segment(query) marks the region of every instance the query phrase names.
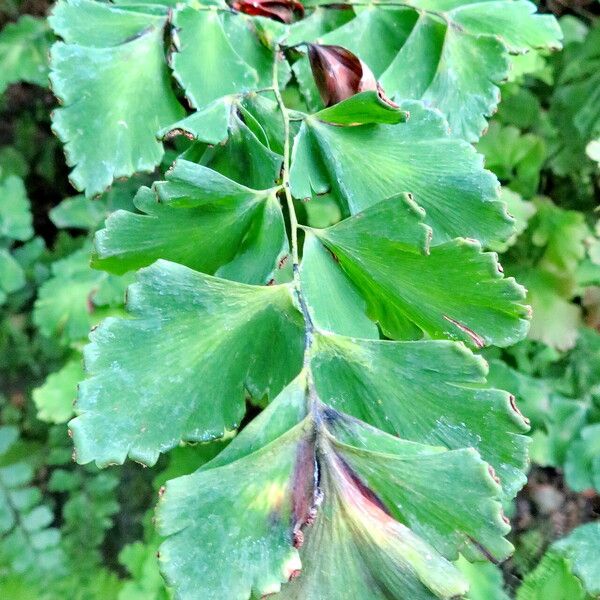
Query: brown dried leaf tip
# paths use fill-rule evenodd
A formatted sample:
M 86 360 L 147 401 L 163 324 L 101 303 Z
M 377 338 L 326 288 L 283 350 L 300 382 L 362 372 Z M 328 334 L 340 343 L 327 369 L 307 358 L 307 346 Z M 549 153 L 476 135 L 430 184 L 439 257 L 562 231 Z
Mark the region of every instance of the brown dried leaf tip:
M 307 44 L 310 63 L 314 78 L 322 100 L 326 107 L 336 104 L 358 93 L 366 91 L 376 91 L 381 99 L 394 108 L 399 107 L 387 97 L 370 68 L 354 54 L 345 48 L 333 45 Z
M 290 24 L 296 20 L 301 19 L 304 15 L 304 8 L 302 4 L 296 0 L 232 0 L 229 5 L 235 10 L 253 16 L 259 16 L 269 18 L 283 23 Z
M 516 403 L 516 399 L 514 395 L 513 394 L 509 394 L 509 401 L 511 409 L 520 417 L 522 418 L 524 422 L 528 425 L 530 424 L 530 419 L 527 417 L 523 415 L 523 414 L 519 409 Z
M 500 484 L 500 480 L 496 473 L 494 469 L 491 465 L 488 465 L 488 471 L 491 477 L 496 483 Z

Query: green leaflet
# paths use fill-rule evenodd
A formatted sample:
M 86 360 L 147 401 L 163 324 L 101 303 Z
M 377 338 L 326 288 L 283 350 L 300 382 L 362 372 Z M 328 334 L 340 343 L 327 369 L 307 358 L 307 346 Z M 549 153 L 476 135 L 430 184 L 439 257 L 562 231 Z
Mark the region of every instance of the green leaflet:
M 173 57 L 174 76 L 184 88 L 187 97 L 194 108 L 202 108 L 223 96 L 251 91 L 271 85 L 272 71 L 273 51 L 261 43 L 253 28 L 258 20 L 254 21 L 242 14 L 235 14 L 213 10 L 199 10 L 184 7 L 175 12 L 174 24 L 178 31 L 176 40 L 177 50 Z
M 348 10 L 332 10 L 328 7 L 324 6 L 316 6 L 310 12 L 306 10 L 304 18 L 294 23 L 288 30 L 288 34 L 286 41 L 288 45 L 300 44 L 306 41 L 316 41 L 322 36 L 340 27 L 355 17 L 354 11 Z M 303 74 L 308 76 L 308 72 L 303 70 L 295 70 L 295 76 Z M 304 87 L 308 85 L 308 79 L 304 81 L 297 80 Z M 317 90 L 311 87 L 311 91 L 316 93 Z M 309 3 L 303 3 L 306 8 Z
M 61 520 L 62 547 L 67 557 L 70 575 L 78 575 L 81 580 L 92 579 L 102 568 L 102 545 L 113 524 L 113 517 L 120 509 L 117 489 L 121 479 L 119 470 L 102 471 L 92 466 L 82 468 L 74 464 L 72 458 L 72 445 L 67 435 L 67 428 L 63 425 L 49 430 L 49 450 L 48 462 L 53 468 L 47 484 L 47 492 L 67 494 L 60 510 Z M 54 590 L 55 597 L 60 597 L 58 590 Z M 64 597 L 78 597 L 69 595 L 65 590 Z M 71 387 L 71 397 L 76 390 Z
M 578 436 L 585 426 L 589 409 L 587 403 L 562 396 L 556 396 L 551 400 L 549 413 L 545 425 L 545 430 L 540 430 L 536 432 L 531 452 L 533 462 L 544 465 L 563 465 L 568 456 L 570 445 L 578 445 Z M 579 461 L 586 461 L 586 456 L 579 457 Z M 568 475 L 572 476 L 572 466 L 570 466 Z M 570 482 L 576 484 L 577 480 Z
M 163 50 L 163 29 L 166 17 L 123 10 L 88 0 L 62 0 L 56 8 L 49 22 L 66 43 L 57 42 L 52 48 L 51 59 L 52 72 L 50 77 L 54 93 L 65 106 L 53 112 L 53 129 L 64 143 L 68 162 L 74 169 L 71 174 L 73 185 L 90 196 L 100 193 L 116 178 L 130 175 L 137 171 L 152 171 L 163 156 L 162 144 L 154 137 L 159 130 L 181 117 L 183 112 L 172 91 Z
M 528 324 L 528 309 L 523 304 L 524 290 L 511 279 L 503 279 L 494 254 L 481 254 L 479 244 L 463 240 L 457 240 L 429 248 L 428 243 L 430 232 L 422 223 L 422 212 L 411 201 L 401 196 L 380 203 L 328 229 L 307 231 L 307 235 L 315 235 L 332 254 L 329 260 L 336 262 L 364 299 L 369 317 L 378 322 L 387 336 L 397 339 L 414 339 L 420 337 L 422 332 L 434 338 L 448 338 L 464 341 L 478 347 L 489 344 L 510 345 L 525 335 Z M 307 303 L 313 308 L 317 323 L 336 332 L 348 334 L 344 329 L 344 313 L 330 310 L 321 318 L 321 307 L 333 298 L 313 296 L 308 288 Z
M 12 146 L 4 146 L 0 148 L 0 176 L 5 177 L 13 175 L 24 177 L 28 174 L 30 168 L 22 152 Z
M 578 340 L 576 347 L 572 350 L 571 359 L 568 365 L 568 372 L 564 374 L 569 384 L 568 393 L 577 396 L 586 396 L 594 392 L 598 383 L 600 383 L 600 333 L 593 329 L 589 328 L 582 328 Z
M 53 423 L 66 423 L 73 415 L 73 406 L 76 396 L 77 385 L 84 377 L 81 355 L 77 354 L 58 371 L 49 375 L 43 385 L 33 390 L 32 397 L 37 409 L 37 415 L 40 420 Z
M 600 489 L 600 423 L 596 423 L 582 428 L 578 438 L 572 441 L 567 452 L 565 463 L 565 477 L 569 486 L 576 491 L 583 491 L 589 489 Z
M 311 362 L 317 389 L 322 400 L 337 410 L 351 415 L 387 432 L 407 440 L 455 449 L 474 447 L 495 470 L 508 497 L 512 497 L 526 481 L 523 472 L 527 463 L 527 439 L 522 435 L 528 428 L 509 393 L 485 387 L 486 364 L 461 345 L 445 341 L 398 342 L 354 339 L 328 334 L 318 334 Z
M 11 247 L 14 241 L 28 241 L 33 235 L 32 217 L 29 199 L 22 179 L 15 175 L 10 175 L 4 179 L 0 179 L 0 305 L 5 302 L 9 294 L 16 292 L 25 286 L 26 280 L 23 268 L 12 252 Z
M 471 560 L 482 560 L 490 556 L 502 561 L 510 552 L 512 547 L 503 536 L 510 529 L 502 517 L 499 503 L 500 487 L 489 472 L 489 468 L 473 448 L 442 452 L 440 448 L 405 441 L 391 435 L 381 433 L 378 429 L 336 413 L 327 413 L 325 417 L 334 438 L 331 442 L 332 453 L 325 458 L 334 467 L 341 467 L 351 479 L 354 470 L 359 480 L 374 492 L 392 516 L 409 527 L 413 532 L 429 543 L 446 558 L 458 559 L 458 550 Z M 471 493 L 468 499 L 451 490 L 463 488 L 471 484 Z M 343 461 L 339 464 L 334 454 L 338 454 Z M 451 504 L 448 497 L 455 499 Z
M 171 536 L 160 548 L 160 559 L 167 581 L 176 587 L 181 598 L 193 598 L 201 581 L 206 597 L 247 599 L 253 591 L 259 596 L 279 591 L 281 583 L 286 581 L 302 567 L 297 552 L 292 543 L 293 528 L 300 528 L 313 501 L 312 494 L 313 464 L 309 430 L 310 424 L 304 417 L 305 378 L 300 378 L 285 389 L 276 400 L 215 459 L 191 475 L 168 482 L 157 516 L 157 525 L 161 534 Z M 232 498 L 230 493 L 250 472 L 253 478 Z M 222 575 L 224 569 L 234 569 L 239 577 L 225 579 Z M 203 539 L 202 545 L 193 541 Z M 200 520 L 193 515 L 203 515 Z
M 8 294 L 15 292 L 22 288 L 25 284 L 25 274 L 20 264 L 15 259 L 10 252 L 3 248 L 0 248 L 0 304 L 6 301 Z
M 257 142 L 278 155 L 283 155 L 283 125 L 277 103 L 263 95 L 249 94 L 244 96 L 234 95 L 225 96 L 215 101 L 177 122 L 163 129 L 159 135 L 168 138 L 180 135 L 209 144 L 222 144 L 227 140 L 228 144 L 240 145 L 244 127 L 251 133 Z M 392 111 L 397 115 L 399 111 Z
M 53 514 L 49 507 L 41 502 L 41 493 L 39 489 L 30 485 L 34 477 L 33 467 L 26 462 L 12 460 L 9 453 L 18 441 L 18 431 L 15 427 L 3 426 L 0 430 L 0 571 L 4 580 L 4 573 L 22 574 L 30 579 L 45 577 L 49 578 L 62 574 L 64 569 L 64 558 L 60 543 L 60 531 L 50 526 L 53 520 Z
M 114 183 L 109 190 L 97 198 L 87 198 L 83 195 L 67 197 L 49 211 L 49 216 L 53 224 L 60 229 L 70 228 L 94 231 L 103 225 L 105 219 L 113 212 L 120 209 L 129 210 L 133 208 L 133 199 L 139 187 L 144 183 L 151 181 L 148 177 L 140 176 L 124 181 Z
M 594 596 L 600 595 L 600 572 L 595 555 L 596 550 L 600 541 L 600 524 L 596 523 L 590 523 L 579 527 L 570 534 L 553 545 L 553 550 L 562 554 L 570 562 L 573 573 L 581 580 L 587 593 Z
M 411 3 L 416 8 L 422 8 L 428 10 L 441 10 L 450 15 L 451 20 L 463 27 L 466 32 L 475 35 L 498 35 L 509 50 L 514 53 L 523 53 L 534 48 L 541 48 L 560 49 L 561 45 L 562 33 L 555 18 L 551 15 L 546 14 L 542 15 L 536 13 L 537 8 L 534 3 L 524 0 L 485 0 L 481 2 L 467 3 L 454 0 L 428 1 L 417 0 Z
M 549 348 L 545 348 L 547 366 L 534 366 L 535 378 L 509 367 L 499 360 L 491 360 L 489 381 L 494 385 L 510 391 L 518 398 L 521 409 L 531 420 L 533 429 L 531 451 L 531 462 L 544 466 L 551 466 L 562 469 L 567 486 L 572 490 L 583 492 L 587 490 L 600 489 L 600 453 L 597 402 L 599 341 L 600 335 L 590 328 L 581 328 L 576 347 L 568 353 L 559 354 Z M 519 364 L 522 370 L 532 370 L 532 365 Z
M 228 136 L 226 142 L 214 146 L 199 142 L 193 145 L 180 156 L 184 159 L 193 162 L 197 162 L 218 172 L 224 176 L 250 188 L 257 190 L 269 189 L 273 187 L 279 182 L 282 162 L 282 157 L 269 147 L 269 141 L 263 128 L 241 113 L 237 111 L 229 117 L 228 128 Z M 257 125 L 254 129 L 247 124 Z M 202 142 L 208 141 L 203 136 Z
M 475 153 L 470 145 L 449 135 L 446 123 L 440 114 L 416 102 L 403 102 L 400 107 L 411 115 L 406 123 L 395 125 L 368 124 L 351 127 L 341 127 L 321 121 L 320 117 L 331 109 L 312 115 L 305 120 L 295 141 L 291 173 L 292 191 L 297 198 L 308 198 L 330 190 L 349 213 L 354 214 L 400 192 L 410 193 L 418 205 L 426 210 L 425 222 L 433 228 L 433 242 L 437 244 L 459 236 L 475 238 L 485 244 L 507 238 L 512 231 L 512 222 L 498 198 L 498 183 L 494 176 L 483 169 L 482 158 Z M 347 101 L 335 107 L 340 112 Z M 373 167 L 365 170 L 364 164 Z
M 600 571 L 598 567 L 596 551 L 600 542 L 600 527 L 598 523 L 590 523 L 580 526 L 566 537 L 554 543 L 544 556 L 536 568 L 525 579 L 517 594 L 517 600 L 545 600 L 549 598 L 559 600 L 566 598 L 577 600 L 586 600 L 597 597 L 600 592 Z
M 306 411 L 306 374 L 302 374 L 218 456 L 194 474 L 168 482 L 156 515 L 160 532 L 168 536 L 159 553 L 163 571 L 182 599 L 194 598 L 200 582 L 207 597 L 242 599 L 281 591 L 281 598 L 367 598 L 409 597 L 427 599 L 452 597 L 465 592 L 468 585 L 447 558 L 456 556 L 456 548 L 479 555 L 483 546 L 499 557 L 510 547 L 501 537 L 505 528 L 495 498 L 500 490 L 472 450 L 450 451 L 400 440 L 319 404 L 320 425 Z M 468 485 L 459 478 L 477 483 L 470 500 L 453 506 L 439 501 L 455 486 Z M 232 499 L 229 488 L 251 471 L 253 479 Z M 240 575 L 236 578 L 222 578 L 222 570 L 233 567 Z M 344 558 L 344 571 L 339 570 L 340 557 Z M 280 586 L 292 577 L 292 584 Z M 245 515 L 240 527 L 239 514 Z
M 600 448 L 598 442 L 598 435 L 600 431 L 600 421 L 597 409 L 596 391 L 599 379 L 598 364 L 600 335 L 594 330 L 589 328 L 582 328 L 579 333 L 577 344 L 569 355 L 568 368 L 563 377 L 567 386 L 565 393 L 573 398 L 562 400 L 566 406 L 571 405 L 571 419 L 560 421 L 560 415 L 548 414 L 548 439 L 556 446 L 561 442 L 561 454 L 555 452 L 558 464 L 562 464 L 567 484 L 574 490 L 600 489 Z
M 499 566 L 489 563 L 470 563 L 462 557 L 455 563 L 469 583 L 469 591 L 466 597 L 469 600 L 510 600 L 509 596 L 505 590 L 502 570 Z
M 581 321 L 580 307 L 569 301 L 572 291 L 569 284 L 554 274 L 538 270 L 528 270 L 515 273 L 528 291 L 528 301 L 531 305 L 533 317 L 529 334 L 531 339 L 538 340 L 552 347 L 562 350 L 567 350 L 575 345 Z
M 0 76 L 0 94 L 12 83 L 23 81 L 47 87 L 48 81 L 48 54 L 53 37 L 45 20 L 32 17 L 26 15 L 21 17 L 18 22 L 6 25 L 0 34 L 0 64 L 2 64 L 2 72 Z
M 48 337 L 56 336 L 64 346 L 85 339 L 90 329 L 101 318 L 106 315 L 107 309 L 120 307 L 123 303 L 126 280 L 101 272 L 95 272 L 89 268 L 89 246 L 87 245 L 64 258 L 53 263 L 51 269 L 52 276 L 41 286 L 34 306 L 33 319 L 42 334 Z
M 520 409 L 535 428 L 542 424 L 550 406 L 550 386 L 546 381 L 532 377 L 509 367 L 502 361 L 496 359 L 489 361 L 489 372 L 487 378 L 489 384 L 500 389 L 506 390 L 515 396 L 518 400 Z
M 102 223 L 107 215 L 102 202 L 97 200 L 91 200 L 81 195 L 62 200 L 62 202 L 49 211 L 50 218 L 57 228 L 63 229 L 66 228 L 87 229 L 94 230 L 98 225 Z
M 379 93 L 372 91 L 365 91 L 357 94 L 339 103 L 324 109 L 315 114 L 315 119 L 336 125 L 354 125 L 370 123 L 380 123 L 395 124 L 407 121 L 409 113 L 392 106 L 380 98 Z
M 574 43 L 565 49 L 564 67 L 560 70 L 557 85 L 551 98 L 550 117 L 559 134 L 554 141 L 554 152 L 550 162 L 553 170 L 560 175 L 565 175 L 582 168 L 582 161 L 586 161 L 586 148 L 588 156 L 593 160 L 593 146 L 589 143 L 600 135 L 600 113 L 598 109 L 600 76 L 600 54 L 597 47 L 600 42 L 600 28 L 596 25 L 589 33 L 583 43 Z M 593 172 L 597 167 L 588 161 L 586 166 Z
M 150 26 L 161 27 L 168 11 L 162 9 L 157 13 L 151 10 L 129 10 L 125 8 L 105 5 L 88 0 L 66 0 L 56 4 L 49 19 L 52 29 L 68 44 L 79 44 L 86 47 L 100 48 L 115 47 L 133 38 L 137 37 L 141 31 Z
M 276 394 L 298 372 L 301 362 L 303 336 L 300 315 L 293 305 L 291 291 L 288 285 L 260 287 L 235 283 L 201 274 L 174 263 L 160 261 L 140 272 L 138 283 L 128 289 L 128 307 L 133 319 L 106 319 L 91 335 L 92 343 L 85 349 L 85 366 L 91 377 L 80 384 L 80 393 L 75 412 L 81 415 L 70 423 L 77 448 L 77 458 L 82 464 L 94 460 L 100 465 L 123 462 L 127 456 L 146 464 L 154 464 L 160 454 L 176 445 L 180 440 L 205 441 L 225 435 L 238 426 L 245 411 L 244 400 L 247 391 L 257 401 Z M 99 433 L 107 429 L 113 431 L 109 439 Z M 136 348 L 144 348 L 143 356 L 131 351 Z M 127 405 L 120 402 L 123 397 L 128 397 Z
M 134 201 L 135 206 L 143 215 L 126 211 L 116 211 L 107 219 L 106 228 L 96 234 L 93 266 L 116 273 L 121 273 L 148 265 L 160 258 L 167 259 L 206 273 L 214 274 L 246 283 L 264 284 L 271 279 L 281 259 L 289 253 L 282 212 L 274 190 L 252 190 L 208 168 L 179 159 L 167 174 L 167 181 L 154 184 L 153 189 L 141 188 Z
M 41 587 L 40 592 L 34 592 L 34 598 L 19 598 L 19 600 L 53 600 L 58 597 L 63 598 L 69 597 L 74 599 L 99 600 L 117 600 L 119 591 L 122 585 L 122 580 L 117 577 L 113 571 L 105 568 L 97 568 L 95 571 L 84 577 L 76 573 L 62 578 L 49 587 L 46 581 Z
M 423 538 L 387 513 L 386 506 L 357 480 L 353 479 L 353 467 L 364 468 L 364 464 L 347 466 L 345 461 L 361 450 L 353 447 L 334 446 L 333 442 L 326 450 L 329 460 L 323 467 L 321 482 L 325 499 L 307 538 L 301 555 L 304 565 L 303 573 L 282 592 L 281 597 L 297 599 L 319 597 L 326 599 L 359 598 L 371 598 L 376 599 L 408 597 L 418 599 L 449 598 L 463 594 L 467 589 L 467 585 L 458 572 L 427 542 L 427 538 L 436 536 L 432 531 Z M 421 464 L 422 472 L 432 475 L 445 463 L 451 469 L 453 457 L 442 457 L 424 447 L 420 454 L 399 444 L 395 454 L 383 455 L 365 455 L 363 459 L 374 459 L 373 470 L 389 469 L 392 479 L 386 486 L 381 480 L 374 481 L 376 492 L 384 491 L 390 494 L 399 489 L 395 486 L 402 483 L 402 476 L 412 477 L 415 463 Z M 338 570 L 340 555 L 345 557 L 344 570 Z M 469 471 L 468 456 L 461 456 L 465 461 L 465 471 Z M 437 504 L 436 499 L 431 499 L 429 508 Z M 351 580 L 352 588 L 343 583 Z M 406 507 L 409 516 L 413 507 Z
M 124 547 L 119 554 L 119 561 L 131 575 L 131 579 L 124 583 L 117 600 L 169 600 L 171 596 L 165 587 L 163 579 L 159 571 L 156 558 L 157 543 L 144 543 L 138 541 Z
M 506 242 L 498 244 L 491 244 L 490 249 L 500 252 L 504 252 L 516 243 L 519 236 L 526 230 L 529 221 L 533 216 L 537 209 L 536 205 L 532 202 L 524 200 L 520 195 L 503 186 L 500 191 L 501 200 L 506 203 L 507 211 L 514 219 L 515 228 L 513 234 Z
M 159 132 L 159 136 L 168 138 L 180 134 L 184 135 L 189 138 L 202 141 L 209 144 L 217 144 L 224 141 L 228 136 L 228 131 L 232 109 L 232 96 L 226 96 L 215 101 L 177 122 L 169 125 Z
M 543 139 L 533 134 L 521 135 L 519 130 L 512 126 L 501 127 L 497 122 L 493 122 L 487 132 L 478 144 L 478 150 L 486 156 L 486 166 L 496 174 L 501 181 L 509 181 L 511 189 L 530 199 L 538 191 L 540 171 L 546 157 L 547 152 Z
M 544 252 L 539 264 L 548 271 L 563 275 L 571 275 L 585 255 L 585 243 L 590 231 L 583 214 L 576 211 L 562 209 L 549 200 L 542 198 L 537 201 L 537 208 L 536 217 L 532 224 L 532 244 L 543 248 Z
M 5 238 L 12 240 L 25 241 L 31 238 L 33 234 L 32 219 L 29 201 L 22 178 L 12 175 L 0 181 L 0 239 Z
M 522 0 L 493 0 L 472 3 L 450 2 L 409 2 L 416 10 L 394 6 L 358 9 L 354 18 L 324 33 L 317 29 L 314 33 L 320 43 L 344 46 L 356 54 L 372 69 L 389 96 L 419 99 L 442 111 L 449 121 L 453 134 L 472 142 L 477 140 L 486 125 L 486 117 L 492 114 L 499 101 L 498 85 L 508 75 L 508 52 L 523 52 L 536 47 L 560 48 L 561 32 L 555 19 L 550 16 L 535 15 L 535 4 Z M 310 77 L 307 63 L 304 58 L 293 66 L 311 110 L 320 108 L 318 95 Z M 306 27 L 301 22 L 290 29 Z
M 375 322 L 369 318 L 367 311 L 367 303 L 361 292 L 346 275 L 329 251 L 314 234 L 308 233 L 305 238 L 303 259 L 301 265 L 301 277 L 305 297 L 314 322 L 320 328 L 350 336 L 379 339 L 379 331 Z
M 573 575 L 565 558 L 552 552 L 547 552 L 536 568 L 525 579 L 522 586 L 518 589 L 517 600 L 561 600 L 565 598 L 572 600 L 588 600 L 580 581 Z
M 242 97 L 238 102 L 240 116 L 251 130 L 259 141 L 277 155 L 282 157 L 284 153 L 284 131 L 282 115 L 278 104 L 267 95 L 251 94 Z M 300 125 L 295 120 L 290 123 L 290 132 L 295 132 Z M 290 113 L 295 118 L 301 118 L 302 113 Z M 280 175 L 281 166 L 277 174 Z
M 533 317 L 529 336 L 560 350 L 571 349 L 575 344 L 581 319 L 581 307 L 570 301 L 580 293 L 577 283 L 578 271 L 585 258 L 587 241 L 592 234 L 582 213 L 561 208 L 547 198 L 538 198 L 534 201 L 536 212 L 527 229 L 531 246 L 536 247 L 534 252 L 530 252 L 527 260 L 522 260 L 513 267 L 510 262 L 506 265 L 528 289 L 528 299 L 533 309 Z

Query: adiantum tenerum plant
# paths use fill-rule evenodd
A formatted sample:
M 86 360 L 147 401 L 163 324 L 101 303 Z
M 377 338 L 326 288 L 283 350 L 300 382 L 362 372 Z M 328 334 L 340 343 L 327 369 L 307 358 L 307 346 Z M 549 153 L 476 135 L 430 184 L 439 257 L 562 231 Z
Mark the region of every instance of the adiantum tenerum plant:
M 534 5 L 524 0 L 320 3 L 284 0 L 130 3 L 62 0 L 49 20 L 61 40 L 52 47 L 52 86 L 62 105 L 53 116 L 55 132 L 64 141 L 74 186 L 94 196 L 118 177 L 153 168 L 163 159 L 163 139 L 182 134 L 194 140 L 158 183 L 139 189 L 135 212 L 116 211 L 96 237 L 92 266 L 117 274 L 140 270 L 127 295 L 128 318 L 107 318 L 91 335 L 72 430 L 78 462 L 105 466 L 131 459 L 149 465 L 178 444 L 233 438 L 225 450 L 195 473 L 166 483 L 155 520 L 166 540 L 160 550 L 161 568 L 177 599 L 241 599 L 272 595 L 308 600 L 461 598 L 469 587 L 453 563 L 457 559 L 502 561 L 512 552 L 500 503 L 514 496 L 525 480 L 527 423 L 509 393 L 486 386 L 486 363 L 471 351 L 487 345 L 508 346 L 526 335 L 529 314 L 521 285 L 503 275 L 496 256 L 483 248 L 510 238 L 514 225 L 498 196 L 498 183 L 472 147 L 498 101 L 498 84 L 507 74 L 511 53 L 558 46 L 560 34 L 552 17 L 534 15 Z M 317 228 L 305 208 L 329 202 L 342 218 Z M 247 400 L 265 410 L 243 427 Z M 183 96 L 194 110 L 185 116 Z

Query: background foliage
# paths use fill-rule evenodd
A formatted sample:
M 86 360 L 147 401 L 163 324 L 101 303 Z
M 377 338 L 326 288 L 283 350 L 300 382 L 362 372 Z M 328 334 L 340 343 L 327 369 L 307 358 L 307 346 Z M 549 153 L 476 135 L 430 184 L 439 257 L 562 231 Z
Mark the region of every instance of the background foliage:
M 146 212 L 136 189 L 162 179 L 175 154 L 194 147 L 179 137 L 162 145 L 152 137 L 141 163 L 122 173 L 109 168 L 104 174 L 87 166 L 72 135 L 70 99 L 73 93 L 55 74 L 52 86 L 65 105 L 53 128 L 68 147 L 70 163 L 78 163 L 70 179 L 91 194 L 102 192 L 113 180 L 148 166 L 154 172 L 115 182 L 97 199 L 74 194 L 60 144 L 50 131 L 50 113 L 57 105 L 47 86 L 49 48 L 55 37 L 46 20 L 46 3 L 14 0 L 0 7 L 0 113 L 0 542 L 0 597 L 14 599 L 151 600 L 171 597 L 158 571 L 156 554 L 160 541 L 150 521 L 158 491 L 166 480 L 192 472 L 220 450 L 220 444 L 178 447 L 148 469 L 131 462 L 106 470 L 73 464 L 66 423 L 72 416 L 77 382 L 82 379 L 81 355 L 89 330 L 105 317 L 123 315 L 123 293 L 132 278 L 123 262 L 109 273 L 89 268 L 93 235 L 117 209 Z M 600 543 L 600 333 L 600 241 L 595 210 L 600 186 L 600 27 L 596 24 L 597 4 L 541 7 L 560 16 L 565 49 L 558 53 L 542 51 L 511 57 L 510 75 L 501 87 L 502 103 L 477 147 L 502 184 L 502 196 L 517 221 L 518 235 L 497 246 L 505 272 L 526 285 L 534 314 L 528 339 L 504 350 L 486 350 L 491 383 L 514 394 L 532 425 L 532 467 L 526 487 L 505 510 L 512 519 L 516 554 L 502 566 L 458 563 L 472 585 L 469 598 L 594 598 L 600 594 L 600 568 L 592 560 Z M 179 64 L 177 69 L 197 106 L 206 103 L 207 85 L 195 78 L 194 65 Z M 166 127 L 185 115 L 164 89 L 147 103 L 160 106 L 160 119 Z M 335 203 L 325 201 L 315 209 L 307 207 L 310 224 L 324 227 L 341 219 Z M 67 70 L 71 60 L 86 60 L 74 33 L 53 51 Z M 90 132 L 99 154 L 116 152 L 109 144 L 116 132 Z M 451 123 L 474 142 L 485 121 Z M 390 94 L 398 83 L 390 74 L 391 56 L 377 74 Z M 340 23 L 331 26 L 330 43 L 349 43 L 353 36 L 337 32 Z M 297 80 L 308 79 L 308 66 L 300 60 L 294 66 Z M 53 27 L 60 32 L 68 16 L 55 11 Z M 315 89 L 306 101 L 320 109 Z M 119 45 L 109 50 L 126 63 L 131 57 L 119 57 Z M 144 106 L 136 106 L 143 131 Z M 179 19 L 194 18 L 183 11 Z

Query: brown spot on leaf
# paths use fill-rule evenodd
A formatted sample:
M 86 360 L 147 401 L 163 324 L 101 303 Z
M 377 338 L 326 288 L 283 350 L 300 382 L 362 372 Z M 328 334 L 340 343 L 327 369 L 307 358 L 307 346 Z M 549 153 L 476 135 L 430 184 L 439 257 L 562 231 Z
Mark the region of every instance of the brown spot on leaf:
M 293 532 L 293 544 L 294 548 L 298 549 L 301 548 L 304 542 L 304 535 L 303 531 L 299 529 L 297 531 L 296 528 Z
M 529 419 L 522 414 L 517 405 L 515 396 L 513 394 L 509 394 L 509 402 L 512 410 L 520 417 L 529 425 L 530 421 Z
M 181 128 L 174 128 L 166 133 L 164 137 L 165 140 L 169 140 L 175 137 L 179 136 L 183 136 L 191 140 L 195 140 L 195 136 L 188 131 Z
M 299 443 L 297 452 L 292 484 L 292 536 L 294 548 L 299 548 L 303 545 L 304 537 L 303 528 L 314 521 L 318 504 L 319 491 L 316 487 L 317 481 L 317 469 L 315 451 L 315 440 L 314 435 L 310 438 Z
M 94 312 L 95 308 L 94 301 L 93 303 L 93 298 L 95 295 L 98 289 L 94 289 L 87 295 L 86 300 L 86 308 L 88 313 L 91 314 Z
M 488 465 L 488 471 L 493 480 L 497 483 L 500 484 L 500 480 L 496 473 L 494 469 L 491 465 Z
M 289 254 L 286 254 L 279 260 L 277 265 L 278 269 L 282 269 L 285 265 L 289 259 Z
M 472 330 L 463 324 L 456 320 L 446 315 L 442 315 L 444 319 L 450 322 L 463 332 L 467 334 L 477 348 L 482 348 L 486 345 L 485 340 Z

